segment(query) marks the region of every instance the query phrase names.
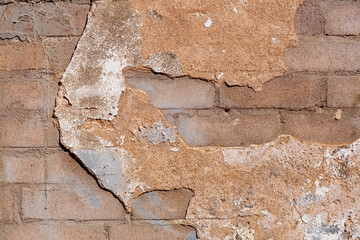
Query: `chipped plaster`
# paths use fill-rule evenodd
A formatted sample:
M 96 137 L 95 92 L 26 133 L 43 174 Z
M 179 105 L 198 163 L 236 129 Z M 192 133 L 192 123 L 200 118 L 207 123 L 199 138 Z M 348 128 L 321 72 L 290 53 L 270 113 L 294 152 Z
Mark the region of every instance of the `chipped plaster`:
M 136 197 L 147 191 L 187 188 L 193 190 L 195 195 L 190 202 L 186 218 L 177 222 L 195 226 L 199 237 L 205 239 L 235 239 L 239 237 L 250 239 L 293 239 L 296 235 L 300 239 L 324 239 L 328 236 L 338 240 L 343 228 L 336 227 L 339 218 L 343 219 L 352 207 L 354 226 L 358 225 L 358 202 L 360 170 L 360 140 L 346 146 L 329 145 L 303 142 L 290 136 L 282 136 L 271 142 L 244 148 L 190 147 L 185 144 L 157 108 L 150 103 L 145 93 L 126 85 L 122 71 L 128 67 L 140 68 L 145 65 L 168 74 L 179 74 L 180 64 L 186 73 L 199 77 L 197 71 L 190 71 L 191 61 L 186 57 L 188 52 L 175 49 L 158 49 L 150 53 L 151 42 L 162 35 L 155 31 L 157 37 L 146 36 L 154 30 L 141 16 L 146 16 L 137 1 L 103 1 L 95 2 L 89 15 L 86 28 L 73 57 L 63 77 L 55 114 L 58 119 L 62 144 L 77 156 L 96 177 L 101 185 L 114 193 L 122 200 L 128 211 L 131 211 L 132 203 Z M 292 17 L 300 1 L 277 1 L 279 9 L 290 15 L 285 19 L 285 28 L 279 30 L 276 24 L 268 28 L 281 35 L 276 37 L 276 44 L 269 38 L 269 44 L 281 45 L 282 51 L 290 44 L 281 38 L 284 30 L 293 41 L 297 38 L 293 34 Z M 285 72 L 280 57 L 272 60 L 280 67 L 270 72 L 265 68 L 247 75 L 240 71 L 240 75 L 245 77 L 229 83 L 252 86 L 259 89 L 263 81 Z M 268 6 L 264 1 L 242 1 L 240 6 L 231 6 L 230 11 L 242 17 L 248 16 L 245 4 L 265 10 L 271 15 L 273 8 L 261 8 L 261 3 Z M 159 8 L 163 1 L 155 1 L 149 5 L 157 17 L 149 19 L 155 23 L 167 18 L 166 8 Z M 176 70 L 166 67 L 158 52 L 174 51 L 177 59 L 174 63 Z M 216 73 L 225 72 L 221 79 L 228 82 L 226 75 L 235 73 L 213 67 Z M 213 79 L 214 73 L 201 70 L 202 78 Z M 214 19 L 209 29 L 215 29 L 220 17 L 214 13 Z M 306 202 L 306 208 L 298 204 L 309 196 L 311 201 Z M 142 60 L 147 54 L 155 54 L 152 60 Z M 230 49 L 220 46 L 221 53 L 231 53 Z M 207 18 L 198 13 L 202 24 Z M 220 66 L 229 66 L 225 62 L 219 61 Z M 268 44 L 258 46 L 268 50 Z M 157 58 L 161 67 L 157 68 Z M 245 65 L 244 70 L 252 70 Z M 260 36 L 249 35 L 256 39 Z M 261 20 L 251 19 L 256 23 Z M 266 34 L 261 39 L 268 39 Z M 258 54 L 256 49 L 252 54 Z M 347 163 L 345 170 L 343 162 Z M 338 198 L 342 204 L 337 203 Z

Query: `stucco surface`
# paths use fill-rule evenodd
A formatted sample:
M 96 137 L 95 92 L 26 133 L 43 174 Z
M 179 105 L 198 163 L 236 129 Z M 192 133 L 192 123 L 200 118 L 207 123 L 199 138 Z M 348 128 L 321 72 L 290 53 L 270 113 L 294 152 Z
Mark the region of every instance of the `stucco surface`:
M 358 218 L 359 161 L 360 141 L 342 146 L 303 142 L 290 136 L 282 136 L 269 143 L 242 148 L 188 147 L 158 109 L 150 103 L 145 93 L 127 85 L 123 75 L 125 69 L 163 63 L 155 57 L 149 62 L 146 55 L 169 51 L 179 62 L 171 62 L 170 66 L 182 66 L 184 73 L 211 80 L 220 71 L 224 72 L 223 78 L 216 79 L 233 84 L 243 84 L 258 88 L 265 81 L 276 75 L 283 73 L 282 53 L 290 42 L 294 43 L 297 37 L 293 34 L 292 17 L 300 1 L 249 1 L 240 1 L 238 5 L 224 1 L 199 2 L 190 6 L 188 2 L 176 1 L 166 5 L 166 1 L 155 1 L 142 4 L 137 1 L 101 1 L 93 5 L 86 28 L 63 78 L 57 101 L 56 115 L 61 133 L 61 143 L 79 158 L 96 177 L 101 185 L 116 194 L 130 212 L 135 198 L 143 193 L 155 190 L 190 189 L 195 193 L 189 204 L 186 218 L 172 221 L 195 226 L 201 239 L 341 239 L 344 233 L 351 232 L 353 237 L 357 234 Z M 200 25 L 194 37 L 174 22 L 173 33 L 177 36 L 173 42 L 165 39 L 171 26 L 168 19 L 171 14 L 180 14 L 173 18 Z M 192 38 L 206 38 L 211 41 L 199 40 L 199 48 L 175 42 L 178 36 L 179 40 L 186 35 L 190 38 L 183 41 L 190 44 Z M 238 60 L 241 65 L 232 64 L 244 51 L 250 51 L 250 66 Z M 226 58 L 219 57 L 224 42 L 233 57 Z M 193 57 L 205 57 L 200 61 L 208 64 L 192 69 Z M 222 28 L 233 37 L 225 41 L 220 40 L 227 34 L 218 34 Z M 233 53 L 229 50 L 232 43 L 238 47 Z M 144 15 L 148 10 L 141 6 L 147 6 L 153 10 L 148 15 Z M 164 21 L 164 25 L 154 27 L 154 23 Z M 165 73 L 178 75 L 176 71 L 170 73 L 165 65 Z M 209 16 L 213 22 L 208 28 L 207 20 Z M 228 81 L 225 74 L 235 77 Z M 271 40 L 273 36 L 277 39 L 277 45 Z M 244 29 L 236 36 L 237 28 Z M 251 16 L 245 21 L 244 13 Z M 193 16 L 196 11 L 204 15 Z M 244 49 L 241 45 L 238 41 L 244 41 Z M 216 41 L 221 47 L 214 48 Z M 243 38 L 244 31 L 250 34 Z M 239 11 L 235 16 L 234 7 Z M 195 18 L 191 22 L 186 17 Z M 226 29 L 228 23 L 232 28 Z M 206 48 L 207 43 L 213 47 Z M 222 20 L 224 25 L 218 26 Z M 267 66 L 260 66 L 260 62 Z

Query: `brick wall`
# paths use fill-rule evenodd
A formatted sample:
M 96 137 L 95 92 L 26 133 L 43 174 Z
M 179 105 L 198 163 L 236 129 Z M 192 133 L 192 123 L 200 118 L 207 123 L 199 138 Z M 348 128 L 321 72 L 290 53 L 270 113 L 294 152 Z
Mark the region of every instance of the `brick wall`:
M 295 26 L 300 42 L 298 47 L 288 49 L 284 56 L 285 63 L 289 71 L 286 75 L 277 78 L 265 84 L 262 91 L 256 92 L 252 88 L 235 86 L 219 85 L 198 79 L 182 78 L 173 79 L 147 71 L 139 72 L 127 72 L 128 83 L 148 93 L 150 100 L 165 113 L 171 123 L 176 125 L 179 133 L 189 145 L 198 146 L 245 146 L 263 143 L 273 140 L 281 134 L 289 134 L 305 141 L 312 141 L 324 143 L 349 143 L 360 137 L 360 60 L 360 42 L 358 36 L 360 32 L 360 3 L 353 1 L 310 1 L 305 2 L 303 6 L 297 11 Z
M 184 218 L 191 194 L 187 191 L 153 192 L 138 198 L 134 204 L 133 217 L 126 213 L 121 203 L 109 192 L 100 189 L 95 180 L 81 166 L 78 162 L 59 146 L 58 132 L 51 122 L 59 80 L 69 61 L 84 27 L 89 6 L 88 0 L 59 1 L 55 3 L 44 1 L 20 2 L 12 5 L 11 0 L 0 1 L 0 203 L 0 239 L 193 239 L 195 235 L 194 228 L 175 224 L 175 220 Z M 151 101 L 161 109 L 188 144 L 200 146 L 240 146 L 271 141 L 281 134 L 291 134 L 303 140 L 331 143 L 352 142 L 360 136 L 360 80 L 359 76 L 360 60 L 360 3 L 352 1 L 328 1 L 308 0 L 298 11 L 295 22 L 300 41 L 299 48 L 289 48 L 284 57 L 289 73 L 265 84 L 262 91 L 256 92 L 246 87 L 219 85 L 197 79 L 183 78 L 173 79 L 146 71 L 126 73 L 129 83 L 147 92 Z
M 125 210 L 120 201 L 109 192 L 101 189 L 94 178 L 73 158 L 59 145 L 59 134 L 52 122 L 52 118 L 59 81 L 68 64 L 85 25 L 90 2 L 85 0 L 51 2 L 41 1 L 10 3 L 13 1 L 0 1 L 0 176 L 0 239 L 9 240 L 78 239 L 193 239 L 196 235 L 194 228 L 174 224 L 170 221 L 158 221 L 154 224 L 143 222 L 149 217 L 141 215 L 140 206 L 134 220 Z M 168 211 L 155 204 L 154 208 L 162 211 L 162 219 L 183 219 L 188 205 L 180 204 Z M 188 201 L 188 192 L 179 190 L 175 192 L 169 191 L 166 196 L 159 196 L 165 203 L 175 197 Z M 152 206 L 152 202 L 147 198 L 146 206 Z M 143 201 L 140 197 L 136 204 L 141 205 Z

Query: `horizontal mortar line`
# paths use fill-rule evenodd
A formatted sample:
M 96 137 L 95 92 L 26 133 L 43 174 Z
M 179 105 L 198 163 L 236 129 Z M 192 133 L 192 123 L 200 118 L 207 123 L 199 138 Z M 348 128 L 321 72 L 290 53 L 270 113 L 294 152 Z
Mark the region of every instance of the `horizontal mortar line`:
M 57 149 L 62 150 L 62 149 L 59 144 L 59 147 L 40 147 L 24 146 L 25 147 L 19 146 L 0 146 L 0 149 L 9 150 L 17 150 L 15 149 L 22 150 L 28 149 L 31 150 L 45 150 L 47 149 L 52 150 Z
M 104 218 L 98 219 L 83 219 L 79 218 L 77 219 L 73 218 L 65 219 L 45 218 L 23 218 L 23 223 L 27 224 L 40 223 L 49 223 L 49 221 L 56 223 L 88 223 L 95 222 L 99 223 L 106 222 L 113 222 L 126 223 L 125 215 L 123 218 L 114 218 L 108 219 Z
M 63 189 L 66 190 L 70 189 L 73 190 L 73 189 L 78 190 L 88 189 L 97 190 L 103 190 L 98 186 L 93 184 L 96 182 L 82 183 L 77 182 L 71 183 L 72 182 L 66 183 L 62 183 L 44 182 L 33 183 L 29 182 L 28 183 L 24 182 L 10 182 L 2 181 L 4 182 L 0 182 L 0 187 L 18 187 L 35 188 L 40 191 L 51 190 Z M 46 183 L 48 188 L 49 187 L 54 188 L 52 189 L 46 189 L 44 185 Z
M 46 39 L 47 38 L 65 38 L 78 37 L 78 38 L 82 36 L 83 35 L 75 35 L 71 34 L 73 35 L 39 35 L 42 37 Z
M 341 71 L 343 70 L 335 71 L 309 71 L 304 70 L 300 71 L 290 71 L 281 76 L 277 77 L 279 78 L 294 77 L 301 77 L 316 76 L 320 77 L 333 76 L 347 76 L 360 75 L 360 72 L 356 71 Z M 339 75 L 341 74 L 346 74 L 344 75 Z

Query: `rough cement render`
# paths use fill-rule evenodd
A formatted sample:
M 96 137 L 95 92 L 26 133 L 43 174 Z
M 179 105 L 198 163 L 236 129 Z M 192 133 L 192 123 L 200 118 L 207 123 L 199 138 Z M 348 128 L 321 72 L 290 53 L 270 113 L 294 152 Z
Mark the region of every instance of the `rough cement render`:
M 126 85 L 122 70 L 128 67 L 142 67 L 142 54 L 151 54 L 149 48 L 152 37 L 143 37 L 152 32 L 149 20 L 155 23 L 167 19 L 167 14 L 182 12 L 169 10 L 158 0 L 148 13 L 134 2 L 135 9 L 129 1 L 101 1 L 93 5 L 86 28 L 73 57 L 63 77 L 56 108 L 56 115 L 61 133 L 61 143 L 77 156 L 96 177 L 102 186 L 110 190 L 120 198 L 130 213 L 134 199 L 143 193 L 155 190 L 191 189 L 195 195 L 190 201 L 185 219 L 172 220 L 176 223 L 195 226 L 198 236 L 202 239 L 345 239 L 346 234 L 351 233 L 353 239 L 358 236 L 360 164 L 360 140 L 343 146 L 303 142 L 290 136 L 282 136 L 269 143 L 242 148 L 188 147 L 172 128 L 160 111 L 150 103 L 145 93 Z M 264 14 L 279 21 L 278 27 L 272 29 L 274 34 L 289 34 L 292 39 L 292 17 L 298 5 L 298 1 L 277 1 L 268 5 L 261 1 L 248 1 L 240 2 L 253 6 L 254 15 L 260 18 L 253 22 L 261 24 L 260 17 Z M 192 64 L 185 51 L 174 49 L 155 50 L 154 55 L 159 51 L 174 51 L 184 71 L 199 77 L 196 71 L 192 72 L 187 66 Z M 253 76 L 259 76 L 264 73 L 270 78 L 283 72 L 283 68 L 269 67 L 256 72 Z M 212 15 L 202 20 L 204 30 L 215 27 L 219 18 Z M 262 84 L 255 77 L 232 83 L 258 87 Z M 169 57 L 159 54 L 148 59 L 159 59 L 160 68 L 167 74 L 172 74 L 162 59 Z M 256 44 L 249 36 L 249 41 L 263 50 L 272 48 Z M 149 60 L 147 66 L 156 66 L 156 61 Z M 279 13 L 285 13 L 286 19 L 275 17 Z M 276 61 L 280 66 L 282 52 Z M 217 71 L 216 66 L 209 65 L 210 69 Z M 207 79 L 214 78 L 210 70 Z M 251 54 L 258 56 L 258 49 Z M 176 0 L 171 6 L 179 6 Z M 179 66 L 171 61 L 168 65 Z M 155 38 L 160 33 L 154 30 Z M 220 66 L 231 66 L 221 62 Z M 231 3 L 220 5 L 230 7 Z M 215 4 L 219 4 L 211 1 L 206 4 Z M 142 16 L 149 17 L 146 22 Z M 281 25 L 287 26 L 283 31 Z M 288 43 L 280 48 L 285 49 Z

